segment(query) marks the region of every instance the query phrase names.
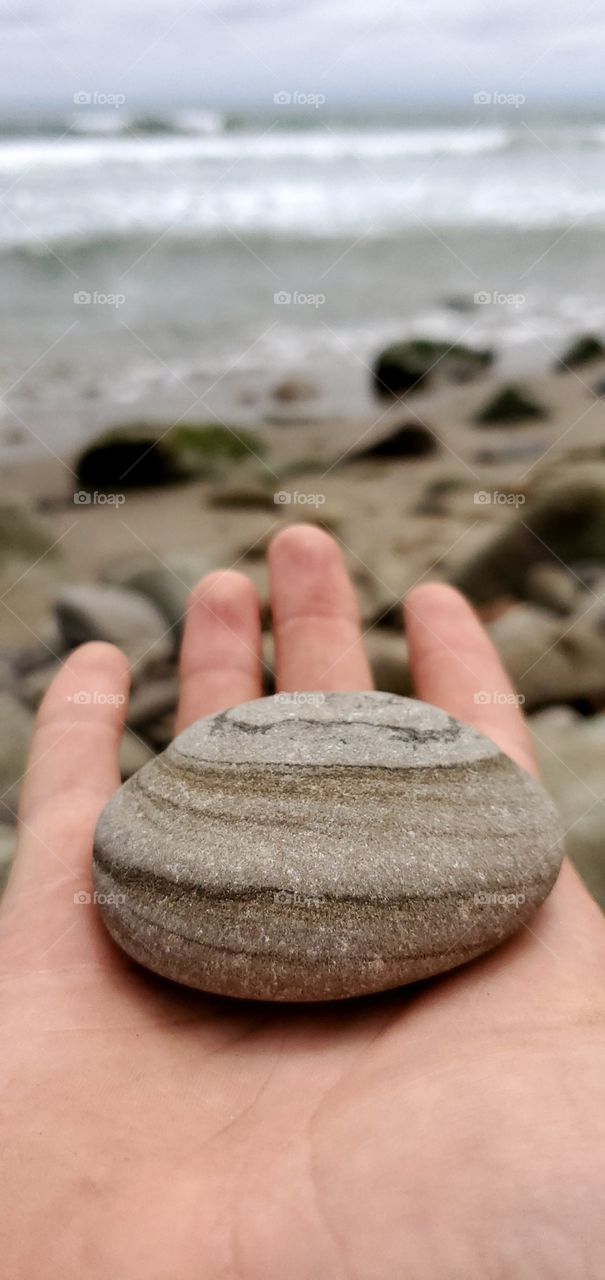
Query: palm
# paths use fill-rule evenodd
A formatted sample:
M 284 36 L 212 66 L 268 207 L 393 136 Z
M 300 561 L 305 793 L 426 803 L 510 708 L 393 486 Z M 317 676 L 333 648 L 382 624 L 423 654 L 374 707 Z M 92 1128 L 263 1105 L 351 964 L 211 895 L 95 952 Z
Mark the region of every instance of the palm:
M 10 1280 L 80 1276 L 154 1280 L 226 1277 L 410 1277 L 598 1276 L 605 1246 L 598 1206 L 602 1070 L 598 1061 L 602 942 L 600 915 L 568 869 L 531 927 L 496 953 L 436 983 L 369 1001 L 302 1009 L 244 1005 L 200 997 L 153 978 L 123 959 L 107 939 L 93 907 L 74 904 L 74 892 L 88 884 L 92 832 L 101 803 L 115 784 L 116 720 L 111 706 L 98 705 L 92 726 L 67 698 L 70 688 L 113 690 L 125 677 L 118 653 L 95 645 L 80 651 L 61 674 L 44 708 L 24 800 L 22 848 L 2 914 L 2 1063 L 8 1077 L 10 1116 L 4 1118 L 3 1258 Z M 273 547 L 274 609 L 281 687 L 367 688 L 369 677 L 355 628 L 349 589 L 334 548 L 321 534 L 288 533 Z M 510 753 L 527 764 L 523 727 L 510 706 L 490 725 L 490 709 L 467 702 L 471 687 L 495 688 L 505 680 L 469 611 L 451 592 L 425 589 L 412 600 L 409 627 L 419 693 L 487 729 Z M 206 582 L 190 614 L 184 650 L 180 724 L 258 692 L 258 621 L 255 601 L 241 578 Z M 455 612 L 461 668 L 441 661 Z

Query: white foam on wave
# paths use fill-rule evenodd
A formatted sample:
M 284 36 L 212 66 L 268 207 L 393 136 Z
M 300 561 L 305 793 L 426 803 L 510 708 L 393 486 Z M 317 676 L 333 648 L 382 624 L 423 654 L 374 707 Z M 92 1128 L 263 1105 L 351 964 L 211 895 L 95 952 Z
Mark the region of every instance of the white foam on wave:
M 511 140 L 511 132 L 504 128 L 472 128 L 388 130 L 336 130 L 322 127 L 311 130 L 276 130 L 269 127 L 263 132 L 220 132 L 220 118 L 207 113 L 180 112 L 176 117 L 183 129 L 183 134 L 137 134 L 137 122 L 104 112 L 88 115 L 75 126 L 83 135 L 77 137 L 6 139 L 0 146 L 0 171 L 9 172 L 34 164 L 57 169 L 121 163 L 152 167 L 164 161 L 188 159 L 213 160 L 277 160 L 303 158 L 315 161 L 360 158 L 380 160 L 410 156 L 471 155 L 505 148 Z
M 136 237 L 161 237 L 163 253 L 176 241 L 193 237 L 208 240 L 232 236 L 337 240 L 362 236 L 365 241 L 426 231 L 510 228 L 559 231 L 576 222 L 602 227 L 605 223 L 605 148 L 595 155 L 580 147 L 564 165 L 550 148 L 510 146 L 514 130 L 500 126 L 388 129 L 269 129 L 263 133 L 220 133 L 221 124 L 195 112 L 195 127 L 220 130 L 207 133 L 135 136 L 84 135 L 76 137 L 11 139 L 0 143 L 0 203 L 0 245 L 40 253 L 42 244 L 69 248 Z

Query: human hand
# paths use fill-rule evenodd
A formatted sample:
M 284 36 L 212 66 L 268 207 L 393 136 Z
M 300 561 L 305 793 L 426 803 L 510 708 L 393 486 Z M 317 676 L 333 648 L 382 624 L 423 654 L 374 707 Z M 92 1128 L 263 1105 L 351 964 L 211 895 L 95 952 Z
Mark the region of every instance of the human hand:
M 8 1280 L 212 1280 L 406 1279 L 411 1280 L 590 1280 L 603 1274 L 605 1238 L 600 1200 L 604 1178 L 602 969 L 605 935 L 601 914 L 568 865 L 541 911 L 512 940 L 481 959 L 440 979 L 369 1000 L 302 1008 L 233 1003 L 171 986 L 135 966 L 111 944 L 92 903 L 73 900 L 91 893 L 91 847 L 99 811 L 119 782 L 117 754 L 127 676 L 125 658 L 110 646 L 93 644 L 73 653 L 43 702 L 23 796 L 19 852 L 0 913 L 0 1028 L 3 1089 L 0 1257 Z M 270 549 L 271 588 L 278 683 L 282 690 L 349 690 L 371 688 L 352 591 L 334 541 L 315 529 L 297 528 L 281 533 Z M 498 660 L 468 604 L 447 587 L 427 586 L 413 590 L 407 602 L 407 630 L 416 694 L 487 733 L 524 768 L 535 770 L 523 719 L 513 702 L 476 705 L 475 690 L 511 691 Z M 261 694 L 259 605 L 253 586 L 237 573 L 211 574 L 193 594 L 183 645 L 178 726 Z M 115 699 L 79 704 L 69 700 L 79 690 Z

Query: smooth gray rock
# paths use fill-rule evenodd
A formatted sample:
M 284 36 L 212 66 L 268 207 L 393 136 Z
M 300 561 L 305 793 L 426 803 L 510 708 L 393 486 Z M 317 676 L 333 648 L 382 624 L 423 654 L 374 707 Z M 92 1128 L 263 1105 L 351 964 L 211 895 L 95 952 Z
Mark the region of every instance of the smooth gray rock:
M 576 615 L 558 616 L 531 605 L 521 604 L 513 606 L 488 626 L 488 630 L 515 687 L 523 699 L 526 711 L 551 704 L 584 699 L 597 704 L 605 698 L 605 633 L 598 627 L 600 601 L 589 595 Z
M 173 648 L 166 622 L 154 604 L 139 593 L 119 587 L 96 584 L 76 584 L 65 587 L 58 596 L 56 603 L 56 614 L 65 648 L 71 648 L 89 641 L 106 641 L 121 647 L 133 662 L 152 658 L 156 659 L 169 657 Z
M 526 506 L 522 505 L 513 519 L 484 546 L 471 554 L 454 575 L 454 583 L 477 604 L 484 604 L 501 597 L 523 597 L 524 580 L 531 567 L 548 559 L 561 566 L 584 560 L 603 561 L 605 557 L 605 466 L 602 460 L 589 466 L 585 463 L 571 467 L 565 462 L 565 471 L 541 485 Z
M 555 882 L 562 854 L 559 825 L 548 795 L 489 740 L 431 706 L 385 693 L 275 695 L 197 722 L 117 792 L 103 811 L 95 837 L 94 881 L 107 930 L 129 955 L 161 975 L 211 993 L 259 999 L 308 1001 L 350 997 L 391 988 L 448 970 L 498 944 L 529 918 Z
M 152 602 L 172 629 L 175 644 L 181 640 L 188 599 L 191 589 L 210 571 L 211 563 L 201 557 L 172 555 L 166 557 L 162 563 L 155 561 L 130 570 L 120 576 L 116 569 L 116 584 L 123 588 L 139 593 Z

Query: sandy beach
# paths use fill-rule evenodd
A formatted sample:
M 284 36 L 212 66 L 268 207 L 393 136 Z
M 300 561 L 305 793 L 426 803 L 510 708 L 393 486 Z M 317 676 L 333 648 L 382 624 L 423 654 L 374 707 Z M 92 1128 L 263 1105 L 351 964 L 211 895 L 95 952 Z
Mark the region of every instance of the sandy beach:
M 81 585 L 139 587 L 141 572 L 169 582 L 177 612 L 183 613 L 188 589 L 197 578 L 213 568 L 238 568 L 257 584 L 269 623 L 265 553 L 272 536 L 287 523 L 307 520 L 327 528 L 339 542 L 356 587 L 366 643 L 378 687 L 402 693 L 410 689 L 400 617 L 401 599 L 413 585 L 430 579 L 462 583 L 490 628 L 531 720 L 543 769 L 572 827 L 571 848 L 595 892 L 605 896 L 598 813 L 584 819 L 594 782 L 583 779 L 587 766 L 565 757 L 571 740 L 583 762 L 587 751 L 582 734 L 591 734 L 591 759 L 605 751 L 604 532 L 592 525 L 587 540 L 577 523 L 586 492 L 605 505 L 605 401 L 596 393 L 605 378 L 605 357 L 597 355 L 583 364 L 514 380 L 513 387 L 544 414 L 512 423 L 477 423 L 481 410 L 512 382 L 495 366 L 460 385 L 439 376 L 400 399 L 373 395 L 368 371 L 364 414 L 324 419 L 321 389 L 304 368 L 256 401 L 256 417 L 250 414 L 251 391 L 240 378 L 230 394 L 247 405 L 246 425 L 234 422 L 223 429 L 236 437 L 253 429 L 254 448 L 243 461 L 221 461 L 198 478 L 148 487 L 82 490 L 78 470 L 81 451 L 61 459 L 46 452 L 24 461 L 6 461 L 3 469 L 2 648 L 6 688 L 17 695 L 29 716 L 67 649 L 56 606 L 66 588 Z M 176 652 L 133 662 L 134 697 L 150 699 L 148 717 L 137 712 L 131 745 L 135 764 L 166 743 L 170 732 Z M 567 532 L 567 552 L 537 527 L 530 556 L 511 543 L 512 577 L 489 567 L 490 548 L 516 530 L 530 527 L 552 489 L 556 524 Z M 9 515 L 14 508 L 33 523 L 37 539 L 31 545 Z M 171 424 L 150 415 L 149 424 L 160 436 Z M 271 640 L 266 636 L 267 689 L 271 687 Z

